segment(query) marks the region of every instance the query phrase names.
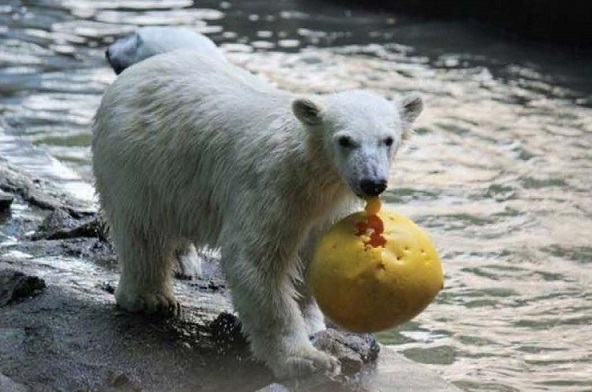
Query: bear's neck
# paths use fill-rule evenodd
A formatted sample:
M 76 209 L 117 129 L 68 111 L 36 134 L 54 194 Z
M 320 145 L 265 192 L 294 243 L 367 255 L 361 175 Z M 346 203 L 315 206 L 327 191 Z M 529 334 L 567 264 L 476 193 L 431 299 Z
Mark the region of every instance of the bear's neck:
M 292 176 L 288 180 L 286 176 L 286 185 L 290 186 L 289 192 L 297 193 L 293 197 L 300 199 L 298 205 L 305 206 L 307 212 L 301 211 L 305 215 L 317 216 L 319 220 L 325 220 L 334 216 L 339 217 L 343 215 L 340 211 L 345 210 L 349 211 L 358 200 L 347 184 L 343 181 L 336 168 L 330 155 L 325 149 L 321 133 L 312 136 L 297 120 L 293 120 L 288 152 L 285 156 L 284 170 Z

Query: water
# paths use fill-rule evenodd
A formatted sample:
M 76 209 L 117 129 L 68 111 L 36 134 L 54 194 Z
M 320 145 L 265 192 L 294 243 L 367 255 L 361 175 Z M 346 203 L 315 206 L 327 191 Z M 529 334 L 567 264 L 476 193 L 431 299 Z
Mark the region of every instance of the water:
M 124 4 L 113 0 L 29 1 L 5 0 L 0 7 L 0 129 L 2 154 L 25 162 L 30 150 L 22 149 L 22 139 L 42 148 L 84 179 L 90 180 L 90 124 L 102 92 L 115 78 L 104 60 L 104 48 L 117 36 L 133 31 L 136 25 L 186 25 L 205 33 L 221 45 L 231 60 L 280 86 L 300 92 L 326 92 L 349 88 L 370 88 L 391 97 L 413 90 L 423 93 L 427 107 L 416 132 L 397 160 L 386 201 L 428 229 L 439 247 L 446 268 L 446 287 L 434 304 L 412 322 L 379 337 L 408 357 L 426 364 L 466 391 L 592 391 L 592 77 L 591 56 L 573 50 L 523 43 L 452 23 L 431 22 L 359 10 L 348 10 L 323 2 L 301 1 L 199 2 L 198 6 L 187 0 L 129 1 Z

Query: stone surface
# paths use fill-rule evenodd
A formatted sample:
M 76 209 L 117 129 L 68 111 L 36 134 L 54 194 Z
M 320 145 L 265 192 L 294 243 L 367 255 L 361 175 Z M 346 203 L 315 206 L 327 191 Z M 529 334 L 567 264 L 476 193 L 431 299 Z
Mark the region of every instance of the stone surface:
M 0 307 L 4 306 L 29 297 L 39 294 L 41 290 L 45 288 L 45 281 L 35 276 L 29 276 L 14 270 L 7 269 L 5 270 L 0 270 Z
M 110 375 L 109 375 L 104 385 L 99 388 L 99 392 L 142 392 L 142 387 L 133 381 L 126 375 L 123 373 L 115 373 Z
M 8 377 L 7 377 L 1 373 L 0 374 L 0 392 L 25 392 L 29 391 L 29 389 L 23 385 L 21 384 L 16 383 Z
M 366 334 L 361 335 L 333 329 L 327 329 L 327 330 L 319 332 L 312 336 L 312 343 L 317 348 L 332 354 L 340 360 L 342 368 L 342 373 L 349 375 L 354 374 L 360 371 L 366 363 L 370 363 L 376 359 L 380 350 L 378 343 L 372 335 Z
M 69 196 L 52 183 L 46 180 L 37 178 L 33 178 L 7 162 L 0 157 L 0 190 L 21 198 L 29 204 L 40 208 L 52 210 L 60 208 L 67 209 L 73 214 L 82 216 L 93 211 L 92 207 L 83 202 L 76 200 Z
M 57 239 L 66 239 L 86 237 L 93 238 L 98 238 L 105 241 L 107 240 L 107 234 L 103 223 L 98 215 L 94 213 L 84 214 L 73 213 L 63 208 L 57 208 L 48 215 L 41 224 L 32 239 L 46 239 L 50 240 Z

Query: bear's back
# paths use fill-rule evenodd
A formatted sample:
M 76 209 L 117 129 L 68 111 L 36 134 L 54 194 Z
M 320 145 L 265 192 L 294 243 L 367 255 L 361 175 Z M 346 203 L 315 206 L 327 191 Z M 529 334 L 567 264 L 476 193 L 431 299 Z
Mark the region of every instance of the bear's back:
M 253 99 L 260 95 L 270 98 L 285 94 L 260 78 L 243 69 L 199 51 L 189 50 L 182 48 L 146 59 L 127 70 L 114 82 L 113 86 L 120 84 L 139 86 L 168 88 L 172 96 L 179 98 L 187 98 L 183 94 L 188 94 L 193 96 L 202 95 L 213 99 L 217 93 L 227 95 L 227 99 L 243 97 Z
M 150 129 L 150 124 L 156 123 L 160 126 L 166 124 L 173 128 L 181 128 L 183 123 L 191 123 L 198 129 L 238 132 L 242 129 L 246 129 L 249 121 L 269 121 L 269 117 L 290 116 L 291 94 L 277 89 L 268 83 L 246 71 L 225 61 L 219 61 L 195 51 L 180 49 L 149 58 L 125 70 L 106 91 L 99 109 L 101 119 L 120 118 L 130 119 L 130 124 L 123 124 L 119 122 L 115 125 L 124 133 L 127 128 L 137 128 L 137 122 L 143 123 L 146 130 Z M 100 113 L 104 110 L 111 110 L 113 113 Z
M 181 49 L 189 50 L 198 52 L 215 60 L 221 62 L 227 62 L 220 50 L 215 43 L 205 36 L 188 29 L 184 28 L 161 26 L 149 26 L 138 29 L 136 36 L 136 49 L 134 63 L 137 63 L 155 55 Z

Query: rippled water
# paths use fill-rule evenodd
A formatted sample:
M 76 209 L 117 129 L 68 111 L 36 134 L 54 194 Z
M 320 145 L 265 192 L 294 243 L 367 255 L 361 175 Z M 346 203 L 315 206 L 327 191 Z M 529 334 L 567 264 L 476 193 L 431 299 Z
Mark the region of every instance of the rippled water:
M 446 288 L 424 314 L 399 329 L 381 335 L 381 339 L 414 360 L 427 364 L 448 380 L 468 391 L 592 391 L 592 56 L 566 49 L 522 44 L 455 24 L 430 22 L 358 10 L 345 10 L 328 3 L 308 1 L 201 1 L 171 0 L 155 1 L 75 0 L 30 1 L 4 0 L 0 6 L 0 152 L 20 162 L 27 161 L 30 149 L 23 149 L 22 139 L 41 147 L 86 179 L 90 179 L 89 159 L 90 123 L 103 91 L 114 78 L 103 57 L 105 46 L 118 36 L 134 30 L 136 25 L 185 25 L 207 34 L 223 47 L 230 59 L 284 88 L 302 92 L 324 92 L 357 87 L 374 89 L 390 97 L 415 89 L 424 95 L 428 106 L 415 134 L 398 158 L 386 200 L 430 230 L 444 259 L 447 278 Z

